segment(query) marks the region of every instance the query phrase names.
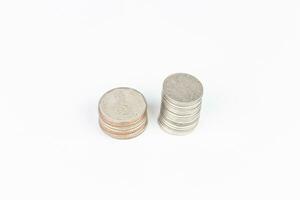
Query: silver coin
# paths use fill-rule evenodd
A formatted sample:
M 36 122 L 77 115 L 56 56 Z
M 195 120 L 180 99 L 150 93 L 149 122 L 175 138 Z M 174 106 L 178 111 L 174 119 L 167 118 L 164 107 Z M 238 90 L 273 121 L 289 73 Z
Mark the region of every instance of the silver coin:
M 168 99 L 171 101 L 175 102 L 175 104 L 192 104 L 197 101 L 201 100 L 203 93 L 203 87 L 201 83 L 198 79 L 191 75 L 183 73 L 176 73 L 166 78 L 163 84 L 163 95 Z
M 135 137 L 143 132 L 147 124 L 147 105 L 144 97 L 141 93 L 134 89 L 122 87 L 123 88 L 116 88 L 105 93 L 102 97 L 99 102 L 99 122 L 100 126 L 104 132 L 111 136 L 115 138 L 124 139 Z
M 191 75 L 182 73 L 178 73 L 167 77 L 163 84 L 162 97 L 161 109 L 159 119 L 159 123 L 161 127 L 169 133 L 172 132 L 173 134 L 180 135 L 190 132 L 197 126 L 199 120 L 202 101 L 203 92 L 203 88 L 201 83 L 198 79 Z

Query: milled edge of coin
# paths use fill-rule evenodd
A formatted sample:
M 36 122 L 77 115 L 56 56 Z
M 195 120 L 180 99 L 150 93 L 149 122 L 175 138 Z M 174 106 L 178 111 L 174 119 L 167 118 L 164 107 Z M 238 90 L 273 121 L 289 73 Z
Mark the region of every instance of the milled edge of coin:
M 175 135 L 177 134 L 179 135 L 183 135 L 191 133 L 197 126 L 199 122 L 200 116 L 200 115 L 197 117 L 192 121 L 180 123 L 175 122 L 169 118 L 167 118 L 164 114 L 160 114 L 159 119 L 158 117 L 158 122 L 161 128 L 163 128 L 163 130 L 168 130 L 165 132 L 170 133 L 171 133 Z
M 197 108 L 191 109 L 185 109 L 187 110 L 182 109 L 178 109 L 169 105 L 165 102 L 162 102 L 161 104 L 162 108 L 165 108 L 166 110 L 171 112 L 177 115 L 181 116 L 192 115 L 201 111 L 201 109 L 202 105 L 200 103 L 199 106 Z
M 160 117 L 158 120 L 158 122 L 159 126 L 167 133 L 172 135 L 181 136 L 187 135 L 191 133 L 197 126 L 198 122 L 196 125 L 195 123 L 195 126 L 189 129 L 185 130 L 176 130 L 169 127 L 167 126 L 169 125 L 164 124 L 164 123 Z
M 100 125 L 101 125 L 107 129 L 107 130 L 111 130 L 113 132 L 117 134 L 123 134 L 123 135 L 132 133 L 139 129 L 145 124 L 147 123 L 147 119 L 145 118 L 143 119 L 142 119 L 140 123 L 135 124 L 134 126 L 118 127 L 111 126 L 103 121 L 101 120 L 99 120 Z
M 202 102 L 202 98 L 196 101 L 192 102 L 192 104 L 188 105 L 179 105 L 177 104 L 176 106 L 176 102 L 172 102 L 169 98 L 168 100 L 164 94 L 162 97 L 162 101 L 167 104 L 177 109 L 193 109 L 198 108 L 198 107 Z
M 194 116 L 200 115 L 201 110 L 201 106 L 200 109 L 196 109 L 192 111 L 187 112 L 183 113 L 185 114 L 179 113 L 175 110 L 171 109 L 170 108 L 166 106 L 162 103 L 161 107 L 162 107 L 160 114 L 161 113 L 168 113 L 168 115 L 170 115 L 180 119 L 181 118 L 196 117 Z
M 198 120 L 199 120 L 200 116 L 198 112 L 196 115 L 192 116 L 183 117 L 173 116 L 168 112 L 163 112 L 162 111 L 161 116 L 170 121 L 175 121 L 173 122 L 179 121 L 184 124 L 188 123 L 192 123 Z
M 162 95 L 162 99 L 163 99 L 169 103 L 170 104 L 176 106 L 174 107 L 183 108 L 188 108 L 197 106 L 197 104 L 201 104 L 202 100 L 202 97 L 199 99 L 193 101 L 187 102 L 182 102 L 176 101 L 172 99 L 166 95 Z
M 134 138 L 138 136 L 144 132 L 148 124 L 148 120 L 146 120 L 146 121 L 143 125 L 143 126 L 139 127 L 141 128 L 132 133 L 128 134 L 119 134 L 113 133 L 107 130 L 105 129 L 107 128 L 102 127 L 101 122 L 100 124 L 100 120 L 99 119 L 99 123 L 102 130 L 109 136 L 116 139 L 122 139 L 127 140 L 125 139 L 130 139 Z
M 127 123 L 129 122 L 115 123 L 111 122 L 107 119 L 105 117 L 102 113 L 99 113 L 99 118 L 101 118 L 103 122 L 104 121 L 107 124 L 111 126 L 120 127 L 133 126 L 139 123 L 141 123 L 139 122 L 145 118 L 147 118 L 147 111 L 145 111 L 143 115 L 135 121 L 131 123 L 132 122 Z
M 159 119 L 161 120 L 160 121 L 164 122 L 164 124 L 169 126 L 170 128 L 174 128 L 176 130 L 182 130 L 182 131 L 191 129 L 195 125 L 198 123 L 198 119 L 193 120 L 195 121 L 189 122 L 175 122 L 171 120 L 164 117 L 163 117 Z

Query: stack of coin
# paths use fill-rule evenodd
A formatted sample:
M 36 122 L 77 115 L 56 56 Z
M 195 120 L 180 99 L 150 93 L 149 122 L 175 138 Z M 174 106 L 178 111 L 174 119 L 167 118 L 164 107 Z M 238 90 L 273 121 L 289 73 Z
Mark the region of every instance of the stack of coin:
M 147 105 L 144 97 L 141 93 L 136 90 L 129 88 L 116 88 L 111 90 L 104 94 L 100 100 L 98 109 L 99 111 L 99 123 L 102 130 L 110 136 L 114 138 L 121 139 L 129 139 L 137 136 L 143 132 L 147 124 Z
M 166 78 L 163 84 L 162 97 L 162 101 L 160 115 L 158 120 L 161 127 L 167 132 L 179 135 L 183 134 L 188 133 L 196 127 L 198 123 L 200 114 L 203 91 L 203 88 L 201 83 L 198 79 L 191 75 L 183 73 L 176 73 Z

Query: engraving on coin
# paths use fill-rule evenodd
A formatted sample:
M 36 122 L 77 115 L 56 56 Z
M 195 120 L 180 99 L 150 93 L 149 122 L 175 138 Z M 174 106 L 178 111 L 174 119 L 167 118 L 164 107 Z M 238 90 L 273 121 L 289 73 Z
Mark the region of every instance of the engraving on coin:
M 191 75 L 183 73 L 177 73 L 173 74 L 166 78 L 163 84 L 161 110 L 160 115 L 158 120 L 161 127 L 166 131 L 173 134 L 180 135 L 191 132 L 197 125 L 199 120 L 202 101 L 203 91 L 203 87 L 201 83 L 198 79 Z
M 100 126 L 104 132 L 111 136 L 115 138 L 122 139 L 127 139 L 135 137 L 142 133 L 144 131 L 147 124 L 147 105 L 144 97 L 141 93 L 136 90 L 129 88 L 121 87 L 123 88 L 116 88 L 105 93 L 100 100 L 98 110 L 99 108 L 99 122 Z

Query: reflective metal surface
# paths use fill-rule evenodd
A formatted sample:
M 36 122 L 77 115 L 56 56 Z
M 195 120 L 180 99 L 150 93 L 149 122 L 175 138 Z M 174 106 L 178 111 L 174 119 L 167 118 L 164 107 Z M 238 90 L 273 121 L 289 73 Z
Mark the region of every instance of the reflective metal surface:
M 178 73 L 169 76 L 165 80 L 163 84 L 161 109 L 160 114 L 158 121 L 161 127 L 166 131 L 170 133 L 178 135 L 182 135 L 191 132 L 197 125 L 199 120 L 202 100 L 203 92 L 203 88 L 201 83 L 198 79 L 191 75 L 183 73 Z

